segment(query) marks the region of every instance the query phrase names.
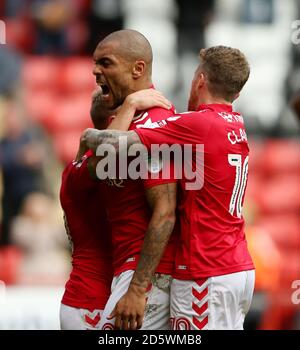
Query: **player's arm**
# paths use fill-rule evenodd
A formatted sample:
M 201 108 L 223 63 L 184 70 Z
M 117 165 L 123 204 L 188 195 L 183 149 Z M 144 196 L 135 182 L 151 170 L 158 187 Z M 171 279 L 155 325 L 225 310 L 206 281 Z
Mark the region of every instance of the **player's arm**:
M 141 141 L 138 135 L 133 131 L 126 131 L 106 130 L 86 129 L 85 133 L 81 137 L 81 144 L 83 144 L 82 149 L 91 149 L 95 155 L 89 158 L 88 163 L 88 167 L 90 174 L 91 178 L 97 179 L 96 171 L 97 165 L 101 157 L 97 157 L 97 149 L 99 145 L 104 144 L 108 144 L 113 145 L 117 153 L 126 150 L 126 147 L 124 150 L 125 143 L 119 143 L 119 139 L 121 136 L 126 137 L 128 141 L 127 148 L 134 144 L 141 144 Z
M 78 160 L 85 154 L 88 149 L 96 150 L 101 143 L 101 137 L 98 145 L 95 145 L 95 149 L 89 148 L 87 143 L 85 142 L 87 130 L 99 130 L 107 128 L 107 129 L 124 131 L 128 130 L 136 111 L 148 109 L 152 107 L 159 107 L 167 109 L 170 109 L 172 106 L 171 102 L 162 95 L 162 93 L 153 89 L 144 89 L 146 90 L 141 90 L 128 95 L 122 105 L 113 118 L 112 122 L 108 126 L 108 118 L 107 111 L 104 110 L 102 106 L 101 96 L 101 92 L 98 91 L 93 94 L 91 112 L 92 120 L 97 119 L 97 129 L 88 129 L 83 132 L 81 136 L 79 150 L 75 159 Z M 98 114 L 102 115 L 106 112 L 106 117 L 99 118 Z M 103 135 L 95 132 L 92 135 Z M 92 117 L 94 113 L 95 118 Z
M 117 111 L 116 115 L 110 124 L 107 129 L 124 131 L 128 130 L 134 116 L 137 111 L 141 111 L 146 110 L 153 107 L 159 107 L 167 109 L 170 109 L 172 106 L 171 102 L 163 96 L 161 92 L 153 89 L 145 89 L 133 93 L 127 96 L 119 110 Z
M 95 154 L 97 149 L 101 144 L 108 144 L 113 145 L 117 152 L 124 150 L 120 148 L 119 141 L 120 137 L 127 137 L 127 143 L 122 143 L 122 147 L 126 147 L 128 149 L 131 145 L 136 144 L 142 144 L 141 140 L 135 131 L 130 131 L 108 130 L 100 130 L 89 128 L 82 133 L 81 138 L 81 143 L 85 145 L 89 149 L 91 149 Z
M 115 322 L 116 329 L 136 329 L 142 326 L 146 302 L 146 292 L 152 277 L 159 263 L 173 230 L 176 218 L 175 216 L 176 200 L 176 183 L 168 183 L 159 185 L 146 190 L 146 194 L 148 202 L 152 209 L 152 216 L 146 232 L 138 264 L 126 294 L 119 300 L 110 316 L 111 318 L 116 317 Z

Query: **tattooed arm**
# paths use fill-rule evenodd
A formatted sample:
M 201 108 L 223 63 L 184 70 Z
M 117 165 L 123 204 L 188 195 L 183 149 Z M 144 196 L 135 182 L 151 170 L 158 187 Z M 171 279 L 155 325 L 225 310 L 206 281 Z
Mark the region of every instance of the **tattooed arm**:
M 127 148 L 134 144 L 141 144 L 141 141 L 138 135 L 133 131 L 129 131 L 107 130 L 98 130 L 90 128 L 84 131 L 81 137 L 81 142 L 83 143 L 90 149 L 94 152 L 96 152 L 98 146 L 102 144 L 110 144 L 115 147 L 117 151 L 120 151 L 119 144 L 119 137 L 127 137 Z
M 115 322 L 116 329 L 138 329 L 142 326 L 146 302 L 146 292 L 152 277 L 162 256 L 174 227 L 175 222 L 176 194 L 176 183 L 169 183 L 156 186 L 146 190 L 147 199 L 152 209 L 152 216 L 146 232 L 138 264 L 126 294 L 119 300 L 109 318 L 116 317 Z
M 127 131 L 106 130 L 86 129 L 84 133 L 82 134 L 80 144 L 81 146 L 79 151 L 84 150 L 90 149 L 94 152 L 94 156 L 90 157 L 88 161 L 88 169 L 91 177 L 95 179 L 97 178 L 97 173 L 96 168 L 100 158 L 97 155 L 97 148 L 102 144 L 108 144 L 113 145 L 117 152 L 127 151 L 123 142 L 120 147 L 119 140 L 120 136 L 127 137 L 127 146 L 129 147 L 134 144 L 142 144 L 140 139 L 138 135 L 133 131 L 125 132 Z M 77 158 L 80 160 L 84 153 L 78 153 Z M 124 149 L 120 148 L 123 147 Z
M 106 128 L 112 130 L 127 131 L 136 112 L 138 111 L 146 110 L 152 107 L 159 107 L 167 109 L 171 109 L 172 105 L 169 100 L 164 97 L 161 92 L 158 91 L 151 88 L 137 91 L 127 96 L 122 105 L 116 110 L 112 111 L 105 108 L 105 105 L 102 100 L 102 91 L 98 90 L 93 93 L 92 99 L 92 103 L 90 112 L 93 123 L 96 129 L 101 130 Z M 75 160 L 80 160 L 81 158 L 89 148 L 86 143 L 86 135 L 90 129 L 86 129 L 81 136 L 79 150 Z M 108 118 L 114 114 L 112 122 L 108 125 Z

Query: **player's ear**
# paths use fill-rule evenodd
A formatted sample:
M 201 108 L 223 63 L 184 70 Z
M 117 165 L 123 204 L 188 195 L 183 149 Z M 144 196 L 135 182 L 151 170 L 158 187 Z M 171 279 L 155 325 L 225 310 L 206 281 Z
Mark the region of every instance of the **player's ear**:
M 200 88 L 206 83 L 206 77 L 204 73 L 203 72 L 199 72 L 198 77 L 198 85 L 197 83 L 199 89 Z
M 133 78 L 136 79 L 137 79 L 144 75 L 145 69 L 146 69 L 146 65 L 144 61 L 136 61 L 133 67 L 132 74 Z
M 196 72 L 192 83 L 192 87 L 194 91 L 198 91 L 201 90 L 204 85 L 206 80 L 204 74 L 200 72 Z

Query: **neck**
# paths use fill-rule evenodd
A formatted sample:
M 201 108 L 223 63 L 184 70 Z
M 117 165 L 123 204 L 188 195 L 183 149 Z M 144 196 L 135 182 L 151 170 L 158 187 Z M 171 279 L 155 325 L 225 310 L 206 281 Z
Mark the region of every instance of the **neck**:
M 231 102 L 219 97 L 215 97 L 211 95 L 207 95 L 202 99 L 201 100 L 199 104 L 224 104 L 229 105 L 233 104 Z
M 133 90 L 137 91 L 147 89 L 149 89 L 153 84 L 151 79 L 142 79 L 144 80 L 140 80 L 136 82 L 135 89 Z

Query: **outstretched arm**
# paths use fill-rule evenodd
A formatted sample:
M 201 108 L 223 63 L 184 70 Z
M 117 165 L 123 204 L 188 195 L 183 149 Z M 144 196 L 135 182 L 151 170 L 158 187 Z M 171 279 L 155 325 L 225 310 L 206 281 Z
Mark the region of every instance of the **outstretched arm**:
M 121 107 L 116 111 L 108 111 L 105 107 L 101 98 L 102 94 L 101 89 L 94 92 L 92 97 L 91 116 L 96 129 L 101 130 L 105 129 L 105 128 L 113 130 L 127 131 L 136 112 L 139 111 L 146 110 L 152 107 L 159 107 L 167 109 L 171 109 L 172 105 L 169 100 L 164 97 L 161 92 L 153 89 L 145 89 L 133 93 L 127 96 Z M 85 141 L 85 135 L 86 131 L 84 131 L 80 139 L 79 149 L 76 159 L 78 162 L 89 148 Z M 112 116 L 113 112 L 115 116 L 108 127 L 108 116 Z
M 117 152 L 125 151 L 127 149 L 121 149 L 121 147 L 124 147 L 125 143 L 119 143 L 120 136 L 127 137 L 127 148 L 134 144 L 142 144 L 140 139 L 138 135 L 133 131 L 126 132 L 128 131 L 106 130 L 86 129 L 84 133 L 82 134 L 80 144 L 81 145 L 80 150 L 84 150 L 91 149 L 95 155 L 88 160 L 88 167 L 91 177 L 97 179 L 96 170 L 99 159 L 96 152 L 97 148 L 102 144 L 108 144 L 113 145 Z M 78 159 L 80 159 L 84 153 L 77 155 Z
M 142 326 L 146 302 L 146 292 L 152 277 L 159 263 L 173 230 L 176 218 L 175 216 L 176 200 L 176 183 L 169 183 L 156 186 L 146 190 L 147 199 L 153 211 L 145 236 L 138 264 L 126 294 L 119 300 L 109 318 L 115 317 L 115 329 L 138 329 Z
M 108 144 L 113 145 L 118 152 L 120 151 L 119 146 L 119 137 L 127 137 L 127 148 L 134 144 L 142 144 L 140 139 L 136 132 L 132 131 L 105 130 L 100 130 L 89 128 L 82 133 L 81 138 L 81 143 L 86 145 L 88 149 L 91 149 L 94 153 L 101 144 Z

